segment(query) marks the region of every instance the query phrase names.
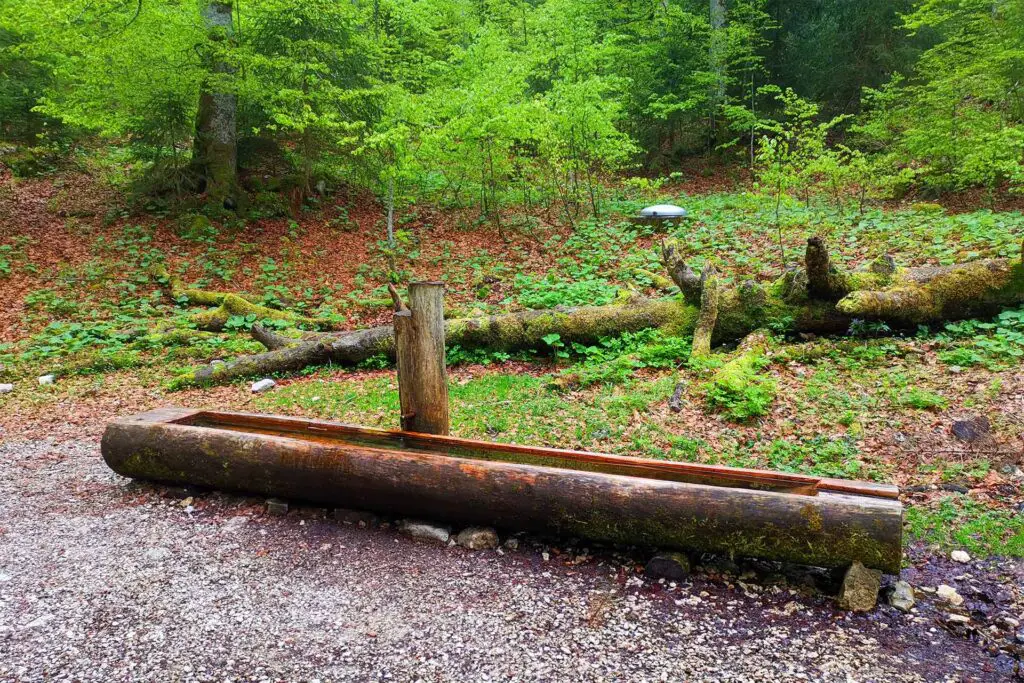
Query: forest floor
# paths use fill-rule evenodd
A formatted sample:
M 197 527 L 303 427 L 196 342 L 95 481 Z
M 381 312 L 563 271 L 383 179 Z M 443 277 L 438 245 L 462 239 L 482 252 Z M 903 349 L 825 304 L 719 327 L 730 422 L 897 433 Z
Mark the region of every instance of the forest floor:
M 0 397 L 5 516 L 0 519 L 0 576 L 32 575 L 0 586 L 4 622 L 19 623 L 45 591 L 63 591 L 56 547 L 25 548 L 17 538 L 31 527 L 21 512 L 41 503 L 57 506 L 36 531 L 52 528 L 56 539 L 92 541 L 107 532 L 121 534 L 116 551 L 95 547 L 95 562 L 117 564 L 157 539 L 139 539 L 148 518 L 170 530 L 200 522 L 178 512 L 157 487 L 135 487 L 102 472 L 96 445 L 106 420 L 163 405 L 268 411 L 396 428 L 398 391 L 393 372 L 374 360 L 357 369 L 320 368 L 282 379 L 272 392 L 253 395 L 248 384 L 170 391 L 175 376 L 196 364 L 262 349 L 245 334 L 253 320 L 232 320 L 226 332 L 179 346 L 147 348 L 125 330 L 169 323 L 187 324 L 189 309 L 167 297 L 147 269 L 159 261 L 187 282 L 214 289 L 248 293 L 268 304 L 335 319 L 346 327 L 389 322 L 383 287 L 389 263 L 380 208 L 367 198 L 326 197 L 295 220 L 278 216 L 228 224 L 191 215 L 128 214 L 117 195 L 86 175 L 72 174 L 26 181 L 0 175 L 0 382 L 15 386 Z M 1024 374 L 1024 311 L 1008 311 L 995 320 L 968 321 L 900 334 L 866 325 L 853 340 L 793 338 L 785 343 L 802 351 L 763 369 L 776 394 L 764 415 L 743 423 L 708 408 L 704 394 L 707 368 L 687 364 L 685 341 L 640 334 L 588 347 L 514 356 L 450 348 L 453 433 L 457 436 L 887 481 L 902 486 L 907 512 L 906 576 L 927 589 L 945 581 L 965 594 L 972 624 L 952 634 L 925 597 L 917 615 L 901 615 L 884 606 L 877 617 L 839 617 L 817 597 L 802 598 L 812 629 L 844 619 L 878 630 L 877 619 L 908 628 L 887 656 L 934 638 L 936 651 L 916 654 L 950 663 L 967 640 L 979 657 L 978 681 L 1012 670 L 1014 632 L 995 625 L 1002 616 L 1024 621 L 1020 576 L 1024 551 Z M 449 285 L 447 304 L 453 315 L 610 302 L 623 290 L 654 293 L 646 271 L 660 273 L 657 246 L 664 233 L 623 220 L 645 201 L 668 200 L 687 206 L 692 218 L 669 232 L 684 236 L 696 265 L 714 253 L 729 276 L 770 280 L 782 271 L 776 232 L 763 200 L 739 190 L 691 183 L 636 195 L 623 188 L 604 217 L 570 226 L 542 210 L 505 214 L 501 226 L 476 220 L 475 212 L 414 207 L 401 212 L 395 261 L 404 279 L 443 278 Z M 1024 214 L 970 208 L 961 197 L 950 210 L 932 203 L 877 208 L 787 206 L 783 240 L 788 260 L 797 259 L 809 234 L 825 234 L 841 262 L 853 266 L 887 252 L 904 265 L 939 264 L 986 256 L 1019 257 Z M 528 600 L 567 599 L 572 587 L 595 591 L 609 565 L 637 582 L 636 564 L 604 551 L 575 570 L 570 554 L 550 563 L 554 578 L 533 577 L 537 552 L 520 559 L 451 555 L 453 567 L 495 576 L 507 573 L 531 587 Z M 315 549 L 291 516 L 245 527 L 247 537 L 267 523 L 272 545 L 283 553 L 289 538 L 308 546 L 262 571 L 304 578 Z M 674 622 L 674 602 L 643 582 L 643 617 Z M 411 560 L 409 571 L 431 573 L 436 552 L 395 538 Z M 735 581 L 711 572 L 693 580 L 711 594 L 737 589 Z M 51 467 L 62 495 L 37 489 L 25 475 Z M 67 530 L 57 501 L 82 506 L 83 531 Z M 391 536 L 365 531 L 340 543 L 391 546 Z M 213 507 L 222 516 L 256 501 L 217 496 Z M 967 442 L 953 433 L 958 419 L 988 428 Z M 678 382 L 684 382 L 684 408 L 676 414 L 666 404 Z M 939 668 L 923 670 L 914 665 L 900 669 L 923 680 L 943 680 Z M 121 609 L 171 609 L 172 605 L 140 598 Z M 969 568 L 950 563 L 948 552 L 963 549 L 973 557 Z M 111 613 L 98 627 L 116 641 L 119 618 Z M 552 381 L 569 373 L 584 380 L 566 391 Z M 324 535 L 356 532 L 309 522 Z M 0 636 L 29 647 L 13 629 Z M 56 374 L 53 385 L 38 385 L 37 376 Z M 460 600 L 484 588 L 467 584 Z M 123 511 L 105 522 L 108 505 Z M 284 610 L 262 618 L 290 619 Z M 220 542 L 211 526 L 209 548 Z

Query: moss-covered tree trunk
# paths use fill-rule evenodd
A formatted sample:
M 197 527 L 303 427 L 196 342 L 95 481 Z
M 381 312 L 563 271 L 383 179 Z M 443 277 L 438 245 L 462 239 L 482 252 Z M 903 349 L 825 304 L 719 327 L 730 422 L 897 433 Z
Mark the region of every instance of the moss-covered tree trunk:
M 228 86 L 227 81 L 234 69 L 225 57 L 226 48 L 233 39 L 232 4 L 229 0 L 202 0 L 201 10 L 207 32 L 209 42 L 204 53 L 209 74 L 200 93 L 194 148 L 194 159 L 197 170 L 204 181 L 207 194 L 211 201 L 222 204 L 227 208 L 233 208 L 238 200 L 237 171 L 237 98 Z
M 447 344 L 501 351 L 547 347 L 550 335 L 557 334 L 561 342 L 588 344 L 627 332 L 656 328 L 672 336 L 696 336 L 700 341 L 698 353 L 706 353 L 710 343 L 733 342 L 767 326 L 814 334 L 844 334 L 855 318 L 883 320 L 895 327 L 994 314 L 1003 308 L 1024 304 L 1024 266 L 1019 260 L 991 259 L 940 267 L 897 269 L 890 259 L 881 259 L 856 272 L 843 272 L 831 263 L 822 239 L 812 238 L 808 243 L 805 268 L 788 272 L 768 287 L 749 280 L 724 288 L 711 273 L 699 275 L 681 261 L 679 245 L 668 244 L 663 251 L 664 263 L 684 296 L 659 299 L 636 297 L 623 304 L 523 312 L 445 321 Z M 391 325 L 342 333 L 308 333 L 301 339 L 285 338 L 257 327 L 253 334 L 269 351 L 199 368 L 183 378 L 181 384 L 221 383 L 248 376 L 297 371 L 314 364 L 353 364 L 379 354 L 394 356 L 394 335 Z M 718 297 L 702 290 L 712 282 Z M 716 298 L 715 315 L 711 315 L 711 300 Z

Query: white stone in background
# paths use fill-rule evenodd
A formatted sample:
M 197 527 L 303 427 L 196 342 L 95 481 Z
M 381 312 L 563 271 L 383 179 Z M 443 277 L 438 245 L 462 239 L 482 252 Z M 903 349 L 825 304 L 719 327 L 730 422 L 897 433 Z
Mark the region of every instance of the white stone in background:
M 13 392 L 14 388 L 14 385 L 9 383 L 4 384 L 0 384 L 0 394 L 5 394 Z
M 54 384 L 55 379 L 55 375 L 51 374 L 49 374 L 38 377 L 38 384 L 42 386 Z
M 252 393 L 261 393 L 269 390 L 276 386 L 276 382 L 272 379 L 266 378 L 253 383 L 251 389 Z
M 950 556 L 953 561 L 964 564 L 969 563 L 971 559 L 968 553 L 962 550 L 957 550 L 952 552 Z

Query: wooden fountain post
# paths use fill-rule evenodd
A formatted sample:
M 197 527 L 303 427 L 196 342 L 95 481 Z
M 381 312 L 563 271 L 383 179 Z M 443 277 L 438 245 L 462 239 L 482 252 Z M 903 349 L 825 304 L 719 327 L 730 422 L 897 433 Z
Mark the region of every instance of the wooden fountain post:
M 395 305 L 394 324 L 402 430 L 441 435 L 449 435 L 449 403 L 445 355 L 444 306 L 444 283 L 435 281 L 410 283 L 408 291 L 409 307 L 404 304 L 393 286 L 389 286 Z

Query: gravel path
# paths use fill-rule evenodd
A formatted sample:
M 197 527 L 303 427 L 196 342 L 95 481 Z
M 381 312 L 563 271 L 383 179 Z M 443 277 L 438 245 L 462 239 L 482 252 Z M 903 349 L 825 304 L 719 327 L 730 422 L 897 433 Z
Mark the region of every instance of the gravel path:
M 266 515 L 262 501 L 213 493 L 182 499 L 187 494 L 126 481 L 105 469 L 94 441 L 0 443 L 0 680 L 151 681 L 773 681 L 998 681 L 1010 675 L 973 643 L 940 630 L 928 619 L 900 614 L 886 606 L 867 616 L 837 613 L 825 599 L 778 586 L 759 586 L 703 574 L 678 587 L 643 581 L 632 564 L 611 555 L 591 557 L 533 549 L 474 552 L 413 541 L 388 528 L 363 528 L 325 519 L 322 511 L 300 508 L 283 517 Z

